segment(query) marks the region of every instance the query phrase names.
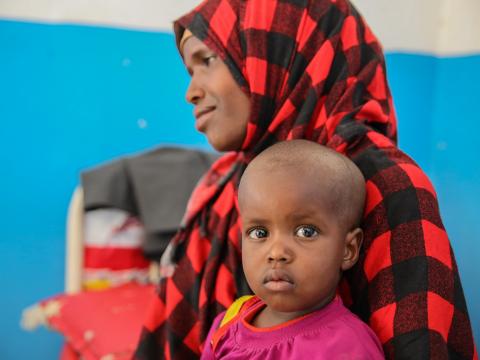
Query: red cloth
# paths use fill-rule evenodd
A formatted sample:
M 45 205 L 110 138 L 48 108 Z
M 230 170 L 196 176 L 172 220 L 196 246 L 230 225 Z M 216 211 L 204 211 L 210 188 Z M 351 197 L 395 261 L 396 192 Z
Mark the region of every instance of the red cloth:
M 48 325 L 65 336 L 67 343 L 62 352 L 61 359 L 67 360 L 79 358 L 87 360 L 98 360 L 110 355 L 117 359 L 131 359 L 137 343 L 142 324 L 142 320 L 145 316 L 147 305 L 155 295 L 153 285 L 142 285 L 132 283 L 100 291 L 84 292 L 73 295 L 61 295 L 46 301 L 41 304 L 58 307 L 59 312 L 48 317 Z
M 72 346 L 67 343 L 66 343 L 62 349 L 62 351 L 60 355 L 60 360 L 78 360 L 81 358 L 80 357 L 76 351 L 72 348 Z
M 177 43 L 186 27 L 222 58 L 241 87 L 251 97 L 252 113 L 242 151 L 225 155 L 214 165 L 193 194 L 187 212 L 187 226 L 174 238 L 175 249 L 173 259 L 177 265 L 175 273 L 161 282 L 158 297 L 152 305 L 136 354 L 136 359 L 196 359 L 213 319 L 237 297 L 248 292 L 241 265 L 239 220 L 235 199 L 238 181 L 248 161 L 265 148 L 280 140 L 303 138 L 326 145 L 350 157 L 359 166 L 367 181 L 367 202 L 363 224 L 365 232 L 364 246 L 358 264 L 345 275 L 342 295 L 353 311 L 370 324 L 382 342 L 387 358 L 441 359 L 446 358 L 473 359 L 474 345 L 466 306 L 453 254 L 439 214 L 436 194 L 429 180 L 413 161 L 396 147 L 396 123 L 381 46 L 354 7 L 346 0 L 206 0 L 175 24 Z

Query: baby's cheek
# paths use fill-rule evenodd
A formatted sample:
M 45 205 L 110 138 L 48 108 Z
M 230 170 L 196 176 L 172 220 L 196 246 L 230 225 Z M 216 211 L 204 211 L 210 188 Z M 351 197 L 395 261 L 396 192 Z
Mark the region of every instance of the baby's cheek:
M 255 270 L 259 267 L 255 264 L 255 260 L 251 255 L 251 251 L 247 250 L 242 253 L 242 263 L 244 272 L 249 282 L 254 280 L 255 276 L 258 276 L 258 271 Z

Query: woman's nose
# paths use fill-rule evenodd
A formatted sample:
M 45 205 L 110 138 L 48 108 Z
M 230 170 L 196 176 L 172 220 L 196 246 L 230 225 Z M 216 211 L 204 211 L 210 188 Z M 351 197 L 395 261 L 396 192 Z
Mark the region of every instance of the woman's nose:
M 198 103 L 205 95 L 203 88 L 199 85 L 197 80 L 192 76 L 189 86 L 186 92 L 186 101 L 194 105 L 197 105 Z
M 271 246 L 268 253 L 268 263 L 290 263 L 293 259 L 294 255 L 293 252 L 290 248 L 287 243 L 287 239 L 274 238 L 272 241 Z

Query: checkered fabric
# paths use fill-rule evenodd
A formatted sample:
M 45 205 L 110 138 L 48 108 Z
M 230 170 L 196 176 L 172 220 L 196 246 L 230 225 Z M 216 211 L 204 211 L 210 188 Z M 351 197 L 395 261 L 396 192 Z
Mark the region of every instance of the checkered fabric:
M 353 311 L 370 324 L 383 343 L 387 359 L 471 359 L 476 357 L 469 318 L 453 254 L 439 214 L 436 194 L 429 180 L 413 161 L 396 147 L 396 121 L 385 73 L 385 65 L 381 46 L 354 7 L 346 0 L 207 0 L 175 23 L 177 44 L 186 28 L 220 56 L 240 86 L 251 97 L 252 113 L 242 151 L 228 154 L 215 163 L 193 194 L 186 215 L 186 225 L 173 241 L 176 269 L 173 275 L 162 280 L 156 301 L 152 304 L 136 354 L 137 359 L 197 359 L 215 314 L 226 309 L 235 298 L 249 292 L 241 268 L 239 219 L 235 199 L 239 178 L 249 160 L 268 146 L 280 140 L 304 138 L 326 145 L 348 156 L 359 166 L 367 181 L 367 201 L 363 225 L 365 232 L 364 246 L 358 264 L 346 274 L 340 288 L 343 298 Z

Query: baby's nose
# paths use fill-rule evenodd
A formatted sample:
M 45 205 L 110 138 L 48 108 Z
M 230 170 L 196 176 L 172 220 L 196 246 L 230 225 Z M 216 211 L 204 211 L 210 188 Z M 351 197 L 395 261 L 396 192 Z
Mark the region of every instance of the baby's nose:
M 268 253 L 268 263 L 275 262 L 286 263 L 290 262 L 293 258 L 293 254 L 292 250 L 288 246 L 286 241 L 282 239 L 274 239 Z

